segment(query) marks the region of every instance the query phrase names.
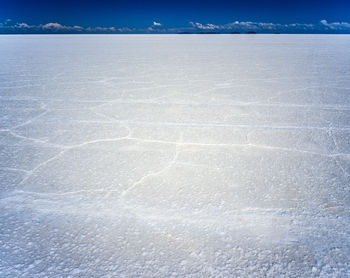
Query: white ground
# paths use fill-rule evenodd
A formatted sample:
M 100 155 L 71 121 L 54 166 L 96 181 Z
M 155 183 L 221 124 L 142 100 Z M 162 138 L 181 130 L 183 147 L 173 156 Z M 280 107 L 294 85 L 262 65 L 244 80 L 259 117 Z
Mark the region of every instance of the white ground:
M 306 35 L 98 35 L 0 36 L 0 277 L 284 277 L 350 277 L 350 36 Z

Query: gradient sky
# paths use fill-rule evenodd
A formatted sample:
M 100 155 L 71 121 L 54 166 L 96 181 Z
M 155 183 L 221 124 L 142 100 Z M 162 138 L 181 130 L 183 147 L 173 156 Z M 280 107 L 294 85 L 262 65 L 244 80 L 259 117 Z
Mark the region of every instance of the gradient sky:
M 228 1 L 224 0 L 200 1 L 191 0 L 165 1 L 130 0 L 126 1 L 112 0 L 35 0 L 0 0 L 0 21 L 4 31 L 6 26 L 14 26 L 22 22 L 30 26 L 38 26 L 50 23 L 57 23 L 63 26 L 80 26 L 84 28 L 91 27 L 91 28 L 100 27 L 129 28 L 143 32 L 153 26 L 155 30 L 177 28 L 184 30 L 188 28 L 204 29 L 199 25 L 194 25 L 189 22 L 199 23 L 203 26 L 210 24 L 220 26 L 237 21 L 242 22 L 285 24 L 319 24 L 320 20 L 325 20 L 329 23 L 335 23 L 344 24 L 340 31 L 347 31 L 347 24 L 350 20 L 350 0 L 320 0 L 316 1 L 288 0 L 283 1 L 271 0 L 267 1 L 245 0 Z M 155 24 L 153 22 L 159 22 L 162 26 Z M 326 29 L 324 24 L 319 26 Z M 220 27 L 215 29 L 220 32 Z M 39 29 L 31 28 L 35 31 Z M 10 31 L 11 27 L 6 30 Z

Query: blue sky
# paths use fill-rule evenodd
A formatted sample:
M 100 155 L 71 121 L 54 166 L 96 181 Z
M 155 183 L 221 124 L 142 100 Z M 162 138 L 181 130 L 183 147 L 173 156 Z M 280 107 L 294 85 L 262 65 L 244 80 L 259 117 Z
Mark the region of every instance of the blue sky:
M 224 0 L 200 1 L 191 0 L 183 1 L 175 1 L 105 0 L 69 0 L 0 0 L 0 33 L 149 33 L 208 32 L 221 32 L 225 33 L 254 31 L 264 33 L 350 33 L 350 0 L 323 0 L 313 1 L 289 0 L 281 1 L 271 0 L 267 1 L 249 0 L 228 1 Z

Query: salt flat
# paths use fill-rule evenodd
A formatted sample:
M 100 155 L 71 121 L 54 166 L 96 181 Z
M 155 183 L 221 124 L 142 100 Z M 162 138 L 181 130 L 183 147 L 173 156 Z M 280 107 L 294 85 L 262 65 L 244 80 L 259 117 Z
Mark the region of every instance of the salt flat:
M 24 36 L 0 36 L 0 277 L 329 277 L 350 277 L 350 36 L 341 35 L 28 35 Z

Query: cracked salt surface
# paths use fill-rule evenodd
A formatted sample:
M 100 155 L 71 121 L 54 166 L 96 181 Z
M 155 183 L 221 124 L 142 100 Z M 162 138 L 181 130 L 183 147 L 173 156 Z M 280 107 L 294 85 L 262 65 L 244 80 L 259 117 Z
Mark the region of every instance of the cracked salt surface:
M 0 240 L 0 277 L 350 277 L 350 175 L 350 37 L 329 35 L 270 35 L 248 36 L 219 35 L 183 36 L 176 35 L 42 36 L 0 36 Z

